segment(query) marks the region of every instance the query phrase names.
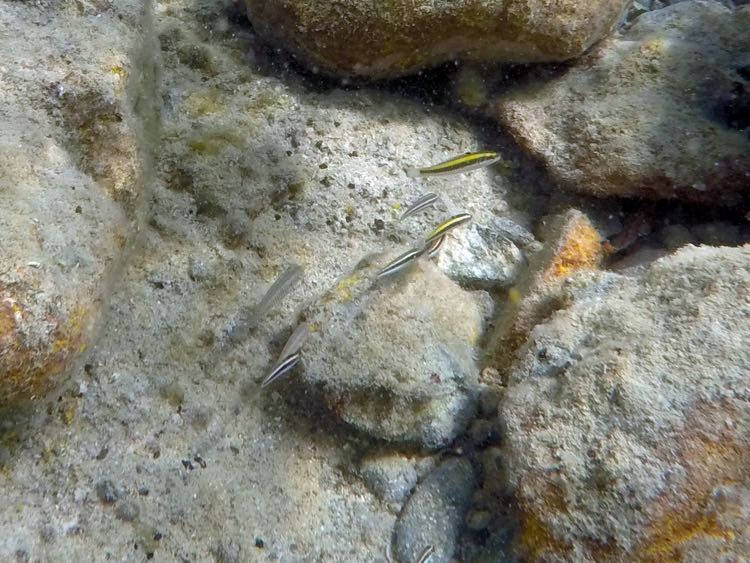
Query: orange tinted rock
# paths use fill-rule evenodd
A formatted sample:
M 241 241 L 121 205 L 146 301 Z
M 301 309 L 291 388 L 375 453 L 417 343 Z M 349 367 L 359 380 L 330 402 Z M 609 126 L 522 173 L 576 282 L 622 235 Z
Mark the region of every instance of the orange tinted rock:
M 495 353 L 501 373 L 514 358 L 515 350 L 522 344 L 532 328 L 570 300 L 562 283 L 570 275 L 583 270 L 597 270 L 603 257 L 601 236 L 585 215 L 577 210 L 572 209 L 547 220 L 542 238 L 545 243 L 543 250 L 533 257 L 527 271 L 515 287 L 510 290 L 506 304 L 500 316 L 493 338 Z
M 710 561 L 743 556 L 750 551 L 750 392 L 746 374 L 750 373 L 750 323 L 750 248 L 687 248 L 655 263 L 639 279 L 607 274 L 576 295 L 565 306 L 535 326 L 520 349 L 517 363 L 506 374 L 506 388 L 499 410 L 506 432 L 504 455 L 522 521 L 516 551 L 523 560 L 598 561 Z M 569 284 L 577 285 L 584 273 L 569 278 Z
M 144 114 L 135 113 L 129 94 L 140 96 L 151 83 L 143 71 L 149 69 L 132 50 L 133 42 L 148 47 L 142 26 L 126 27 L 143 15 L 132 6 L 111 9 L 92 20 L 81 19 L 76 9 L 64 4 L 49 7 L 49 18 L 40 25 L 38 9 L 22 3 L 3 4 L 0 27 L 19 31 L 0 37 L 0 49 L 5 67 L 21 70 L 3 74 L 0 86 L 3 109 L 0 118 L 0 228 L 3 240 L 0 249 L 0 407 L 42 395 L 60 382 L 66 371 L 89 345 L 107 293 L 124 260 L 124 252 L 141 224 L 144 183 Z M 116 31 L 102 40 L 98 25 L 112 25 Z M 70 59 L 70 45 L 76 45 L 76 57 Z M 140 110 L 150 105 L 141 100 Z M 72 27 L 68 17 L 77 19 Z
M 362 0 L 353 0 L 343 3 L 326 0 L 289 0 L 274 2 L 246 0 L 248 15 L 256 30 L 275 42 L 297 53 L 313 67 L 332 74 L 377 78 L 396 77 L 457 59 L 502 63 L 522 63 L 566 60 L 580 55 L 610 31 L 628 2 L 621 0 L 600 0 L 585 2 L 574 0 L 525 0 L 478 2 L 458 0 L 431 2 L 418 2 L 403 0 L 375 4 Z

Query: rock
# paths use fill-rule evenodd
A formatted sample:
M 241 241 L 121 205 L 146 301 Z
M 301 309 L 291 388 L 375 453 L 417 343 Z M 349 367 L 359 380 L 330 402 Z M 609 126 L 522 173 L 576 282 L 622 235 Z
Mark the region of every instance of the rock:
M 119 488 L 109 479 L 105 479 L 98 482 L 95 487 L 96 494 L 100 501 L 106 504 L 113 504 L 121 498 L 122 494 Z
M 0 84 L 3 111 L 0 119 L 0 225 L 3 241 L 0 257 L 0 407 L 42 395 L 61 380 L 63 372 L 90 344 L 107 290 L 123 262 L 124 250 L 141 224 L 141 204 L 147 166 L 141 152 L 152 138 L 141 120 L 153 118 L 150 101 L 133 108 L 139 98 L 153 95 L 155 84 L 150 74 L 153 43 L 145 36 L 149 25 L 134 24 L 144 17 L 138 4 L 111 7 L 97 18 L 83 20 L 73 6 L 62 5 L 40 12 L 36 6 L 21 2 L 0 3 L 0 29 L 14 30 L 0 37 L 0 51 L 3 55 Z M 118 31 L 103 38 L 98 26 L 109 26 Z M 143 46 L 133 55 L 131 44 Z
M 747 111 L 738 106 L 737 92 L 750 91 L 745 55 L 750 48 L 750 6 L 731 10 L 716 2 L 688 1 L 641 15 L 630 29 L 604 42 L 558 78 L 504 95 L 497 104 L 497 116 L 527 151 L 544 162 L 555 179 L 569 189 L 598 196 L 626 196 L 679 199 L 716 204 L 734 204 L 747 195 L 747 177 L 750 172 L 750 141 L 743 131 L 749 124 Z
M 524 261 L 524 253 L 492 223 L 488 226 L 471 225 L 465 229 L 457 229 L 447 238 L 436 258 L 437 264 L 448 276 L 464 285 L 488 288 L 504 287 L 512 284 L 517 277 Z
M 546 243 L 543 250 L 533 257 L 528 268 L 515 287 L 509 291 L 509 297 L 498 318 L 495 330 L 491 338 L 495 352 L 493 366 L 501 373 L 515 360 L 515 351 L 525 340 L 528 334 L 539 321 L 549 316 L 576 292 L 582 288 L 565 285 L 565 280 L 574 273 L 584 270 L 597 270 L 603 257 L 601 237 L 586 215 L 573 208 L 557 215 L 543 219 L 541 227 L 543 239 Z
M 389 503 L 402 503 L 411 492 L 417 483 L 418 478 L 414 461 L 397 454 L 375 454 L 363 459 L 359 467 L 359 473 L 371 491 L 382 500 Z
M 750 551 L 750 463 L 750 350 L 750 247 L 716 248 L 687 246 L 673 255 L 656 262 L 639 278 L 608 275 L 598 287 L 580 296 L 535 327 L 520 351 L 520 360 L 509 373 L 508 384 L 499 411 L 505 429 L 504 458 L 520 512 L 521 530 L 516 549 L 522 560 L 584 561 L 740 559 Z M 564 361 L 550 370 L 550 357 Z
M 563 0 L 554 4 L 541 0 L 527 0 L 475 2 L 464 1 L 420 3 L 401 1 L 375 6 L 363 0 L 353 0 L 345 5 L 321 0 L 290 0 L 272 3 L 259 0 L 246 0 L 249 18 L 258 32 L 276 44 L 290 49 L 308 63 L 314 70 L 342 76 L 357 76 L 375 78 L 396 77 L 458 59 L 483 62 L 514 63 L 561 61 L 577 57 L 609 32 L 628 3 L 623 0 L 598 0 L 586 3 L 575 0 Z
M 666 248 L 672 251 L 676 250 L 688 244 L 693 244 L 697 242 L 694 236 L 686 226 L 677 224 L 670 225 L 667 225 L 660 230 L 660 241 Z
M 435 546 L 435 552 L 430 559 L 431 563 L 446 563 L 451 560 L 471 501 L 471 496 L 475 483 L 474 473 L 470 462 L 463 458 L 449 458 L 437 466 L 417 488 L 409 499 L 396 524 L 395 535 L 395 554 L 398 561 L 416 561 L 425 548 L 430 545 Z
M 478 369 L 474 361 L 482 320 L 478 303 L 426 260 L 419 261 L 412 268 L 374 282 L 375 274 L 397 254 L 380 258 L 377 266 L 366 262 L 337 284 L 332 291 L 302 314 L 312 330 L 302 354 L 300 381 L 293 384 L 311 392 L 320 392 L 322 400 L 344 421 L 379 439 L 434 448 L 444 447 L 462 432 L 475 411 L 478 392 Z M 440 340 L 434 340 L 433 334 L 440 334 Z
M 695 225 L 691 228 L 691 232 L 701 243 L 705 244 L 718 246 L 722 245 L 731 246 L 741 245 L 742 239 L 739 226 L 725 221 L 715 221 L 717 222 L 703 223 Z

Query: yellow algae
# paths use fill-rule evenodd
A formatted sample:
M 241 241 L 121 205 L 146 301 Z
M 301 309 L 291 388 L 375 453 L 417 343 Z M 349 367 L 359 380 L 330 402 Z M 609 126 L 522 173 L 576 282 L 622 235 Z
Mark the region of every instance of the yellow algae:
M 562 277 L 566 277 L 577 271 L 585 269 L 593 269 L 598 267 L 603 255 L 601 237 L 594 227 L 585 219 L 581 219 L 564 234 L 562 243 L 559 249 L 555 254 L 544 276 L 544 280 L 548 282 Z
M 357 274 L 353 274 L 341 280 L 335 287 L 335 292 L 340 302 L 348 302 L 353 298 L 352 289 L 362 280 Z
M 215 113 L 222 111 L 224 106 L 221 95 L 218 91 L 207 91 L 209 92 L 196 93 L 189 95 L 184 101 L 183 106 L 187 114 L 193 118 Z
M 62 422 L 66 425 L 71 425 L 75 419 L 76 415 L 76 406 L 73 404 L 69 404 L 61 410 L 60 414 Z
M 521 292 L 518 288 L 514 286 L 508 290 L 508 299 L 512 304 L 517 305 L 521 302 L 522 298 Z

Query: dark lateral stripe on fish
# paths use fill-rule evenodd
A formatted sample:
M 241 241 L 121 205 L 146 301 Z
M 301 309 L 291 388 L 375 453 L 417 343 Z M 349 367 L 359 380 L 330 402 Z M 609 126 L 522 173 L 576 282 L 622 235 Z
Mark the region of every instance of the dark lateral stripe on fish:
M 281 362 L 277 364 L 270 374 L 265 378 L 261 384 L 261 387 L 265 387 L 278 379 L 293 369 L 300 359 L 300 353 L 294 353 L 286 358 Z
M 410 204 L 406 211 L 401 216 L 400 220 L 403 220 L 433 205 L 438 198 L 437 194 L 430 192 L 426 193 Z
M 435 257 L 439 252 L 445 241 L 446 236 L 442 235 L 427 246 L 425 251 L 430 259 L 431 258 Z
M 431 557 L 436 551 L 434 545 L 428 545 L 422 552 L 418 558 L 416 563 L 427 563 L 427 561 L 431 559 Z
M 413 248 L 401 255 L 391 262 L 377 274 L 378 278 L 390 275 L 404 268 L 409 265 L 422 254 L 422 249 Z
M 501 157 L 497 152 L 491 151 L 483 151 L 462 155 L 431 166 L 418 169 L 409 169 L 407 172 L 412 176 L 420 175 L 427 176 L 435 176 L 452 174 L 466 172 L 491 165 L 498 161 Z
M 449 231 L 470 220 L 473 217 L 468 213 L 461 213 L 450 218 L 439 225 L 427 236 L 426 245 L 432 242 L 438 238 L 444 235 Z
M 296 327 L 285 344 L 279 356 L 278 363 L 281 363 L 285 357 L 286 358 L 300 350 L 309 335 L 309 324 L 304 322 Z

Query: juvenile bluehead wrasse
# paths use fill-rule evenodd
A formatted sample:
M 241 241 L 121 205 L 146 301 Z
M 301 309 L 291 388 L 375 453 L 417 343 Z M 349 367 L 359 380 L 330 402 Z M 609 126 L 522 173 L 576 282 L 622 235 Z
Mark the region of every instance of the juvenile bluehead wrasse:
M 424 194 L 412 203 L 409 206 L 405 212 L 401 216 L 400 220 L 403 220 L 433 205 L 438 197 L 435 193 L 429 192 Z
M 418 558 L 416 563 L 427 563 L 435 552 L 435 547 L 432 545 L 428 545 L 422 552 Z
M 425 247 L 425 253 L 431 258 L 435 257 L 439 252 L 442 246 L 445 241 L 446 236 L 442 235 L 436 239 L 431 243 Z
M 468 213 L 461 213 L 450 218 L 439 225 L 428 235 L 425 244 L 426 246 L 435 240 L 444 235 L 449 231 L 472 219 L 472 216 Z
M 283 348 L 276 363 L 278 364 L 282 363 L 283 359 L 286 358 L 300 350 L 309 335 L 309 327 L 308 323 L 303 322 L 295 328 Z
M 294 353 L 286 358 L 281 362 L 277 364 L 270 374 L 265 378 L 261 384 L 261 388 L 265 387 L 278 379 L 293 369 L 299 361 L 300 357 L 300 353 Z
M 412 177 L 423 176 L 441 176 L 466 172 L 491 165 L 499 161 L 501 157 L 497 152 L 491 151 L 469 153 L 425 168 L 410 168 L 406 171 L 408 175 Z
M 411 264 L 422 254 L 423 249 L 417 248 L 412 248 L 391 262 L 377 274 L 378 278 L 390 275 L 397 272 Z

